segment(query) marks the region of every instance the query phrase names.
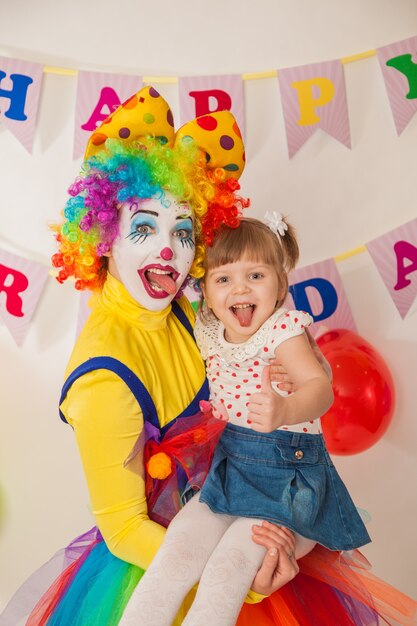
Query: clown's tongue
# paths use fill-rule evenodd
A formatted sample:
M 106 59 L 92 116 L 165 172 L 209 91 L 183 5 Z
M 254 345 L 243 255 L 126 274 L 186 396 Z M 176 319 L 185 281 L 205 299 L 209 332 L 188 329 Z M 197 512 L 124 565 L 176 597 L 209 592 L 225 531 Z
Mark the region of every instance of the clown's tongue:
M 254 305 L 245 305 L 243 306 L 239 306 L 231 307 L 233 313 L 237 318 L 239 322 L 242 327 L 248 327 L 252 320 L 254 309 Z
M 161 274 L 151 270 L 147 270 L 145 274 L 146 278 L 151 285 L 156 285 L 169 294 L 176 294 L 177 290 L 176 282 L 172 278 L 171 274 Z

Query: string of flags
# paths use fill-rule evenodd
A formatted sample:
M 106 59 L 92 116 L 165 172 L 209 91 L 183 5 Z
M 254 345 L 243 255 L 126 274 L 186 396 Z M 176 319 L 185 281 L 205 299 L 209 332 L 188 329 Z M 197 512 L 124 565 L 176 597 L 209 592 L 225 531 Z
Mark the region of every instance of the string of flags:
M 312 315 L 314 322 L 312 329 L 313 335 L 318 336 L 322 329 L 342 328 L 356 331 L 356 325 L 336 262 L 350 255 L 346 254 L 339 257 L 328 259 L 294 270 L 289 277 L 289 300 L 286 304 L 290 307 L 307 311 Z M 50 273 L 49 268 L 45 265 L 0 249 L 0 318 L 9 330 L 17 345 L 21 346 L 30 327 L 32 318 Z M 365 244 L 363 249 L 367 251 L 372 259 L 400 316 L 404 319 L 411 307 L 417 294 L 417 218 Z M 81 292 L 76 332 L 79 332 L 90 311 L 87 304 L 91 294 L 86 292 Z M 199 299 L 199 294 L 191 290 L 185 292 L 191 301 Z
M 232 111 L 243 131 L 245 126 L 244 80 L 276 77 L 279 88 L 289 156 L 291 159 L 317 130 L 321 129 L 347 147 L 351 148 L 350 130 L 345 81 L 344 68 L 348 62 L 360 60 L 375 55 L 378 59 L 398 136 L 404 131 L 417 109 L 417 64 L 413 59 L 417 53 L 417 35 L 407 39 L 384 46 L 375 50 L 339 59 L 255 74 L 241 74 L 185 77 L 150 77 L 55 68 L 17 59 L 0 57 L 0 120 L 28 151 L 32 152 L 43 75 L 46 71 L 76 76 L 77 84 L 74 123 L 73 158 L 78 159 L 82 154 L 91 132 L 118 106 L 141 88 L 144 83 L 178 82 L 181 124 L 197 116 L 225 109 Z
M 287 138 L 288 154 L 291 159 L 317 129 L 321 128 L 347 147 L 351 147 L 344 69 L 347 63 L 377 55 L 398 136 L 403 132 L 417 109 L 417 64 L 413 59 L 417 53 L 417 35 L 408 39 L 342 59 L 254 74 L 189 77 L 145 77 L 54 68 L 22 60 L 0 57 L 0 120 L 28 151 L 32 150 L 43 75 L 46 71 L 77 76 L 77 89 L 74 125 L 73 159 L 80 158 L 91 133 L 110 113 L 146 83 L 178 83 L 181 123 L 198 116 L 225 109 L 231 110 L 244 131 L 245 109 L 243 80 L 277 78 L 280 94 Z M 288 306 L 308 311 L 314 319 L 313 333 L 318 334 L 322 328 L 343 328 L 356 331 L 355 323 L 336 263 L 351 253 L 296 269 L 290 276 Z M 9 330 L 17 345 L 22 345 L 50 273 L 46 265 L 0 249 L 0 318 Z M 368 251 L 401 317 L 405 318 L 417 295 L 417 218 L 367 243 L 356 251 Z M 89 313 L 87 303 L 90 294 L 81 293 L 77 333 Z M 191 300 L 198 300 L 198 293 L 189 290 L 187 294 Z

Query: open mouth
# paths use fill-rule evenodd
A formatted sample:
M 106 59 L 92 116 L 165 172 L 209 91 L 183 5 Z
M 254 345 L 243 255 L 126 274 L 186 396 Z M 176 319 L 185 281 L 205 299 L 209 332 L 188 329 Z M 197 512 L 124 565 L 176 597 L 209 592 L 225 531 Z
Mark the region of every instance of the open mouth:
M 254 312 L 256 307 L 253 304 L 246 303 L 242 304 L 237 304 L 229 308 L 233 314 L 237 319 L 241 327 L 247 327 L 251 324 Z
M 155 298 L 163 298 L 176 293 L 178 289 L 176 282 L 179 276 L 179 274 L 170 266 L 151 265 L 137 271 L 148 294 Z

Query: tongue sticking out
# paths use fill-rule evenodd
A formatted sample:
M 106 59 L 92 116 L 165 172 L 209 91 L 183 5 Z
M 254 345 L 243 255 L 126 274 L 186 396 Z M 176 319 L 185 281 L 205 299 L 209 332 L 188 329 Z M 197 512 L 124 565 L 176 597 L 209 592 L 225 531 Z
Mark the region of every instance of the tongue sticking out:
M 146 277 L 149 283 L 154 283 L 162 289 L 169 294 L 175 294 L 177 290 L 176 282 L 173 279 L 171 275 L 167 274 L 158 274 L 149 270 L 146 273 Z
M 233 311 L 239 322 L 242 327 L 246 327 L 250 325 L 252 319 L 254 308 L 253 306 L 249 306 L 244 308 L 237 307 L 233 307 Z

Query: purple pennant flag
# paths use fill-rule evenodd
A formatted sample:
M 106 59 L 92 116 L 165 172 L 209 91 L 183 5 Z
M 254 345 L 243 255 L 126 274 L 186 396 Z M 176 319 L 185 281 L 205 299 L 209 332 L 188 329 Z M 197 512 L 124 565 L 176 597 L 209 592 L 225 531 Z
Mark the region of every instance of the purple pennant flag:
M 244 108 L 243 83 L 241 75 L 217 75 L 218 76 L 183 77 L 179 79 L 180 115 L 182 124 L 197 117 L 218 111 L 225 110 L 231 111 L 236 119 L 242 134 L 244 137 Z
M 339 60 L 320 63 L 279 70 L 278 75 L 287 139 L 289 157 L 292 157 L 317 129 L 322 129 L 345 145 L 350 148 L 351 144 L 344 75 L 343 69 Z
M 22 344 L 46 281 L 48 274 L 48 267 L 33 261 L 25 259 L 0 249 L 0 317 L 4 322 L 18 345 Z
M 417 36 L 382 47 L 377 50 L 379 60 L 397 132 L 400 135 L 413 116 L 417 109 Z
M 368 250 L 402 318 L 406 316 L 417 294 L 417 218 L 381 236 L 366 244 Z
M 30 153 L 32 152 L 33 143 L 43 72 L 43 67 L 35 63 L 0 57 L 0 116 L 4 124 Z
M 289 308 L 305 311 L 313 317 L 314 323 L 311 328 L 313 336 L 317 336 L 334 328 L 341 328 L 356 331 L 356 327 L 343 285 L 334 259 L 329 259 L 311 265 L 294 270 L 289 277 L 289 295 L 285 304 Z
M 83 154 L 89 138 L 92 133 L 104 120 L 110 114 L 122 103 L 142 88 L 143 84 L 142 78 L 136 76 L 80 71 L 78 74 L 76 104 L 73 158 L 76 159 Z

